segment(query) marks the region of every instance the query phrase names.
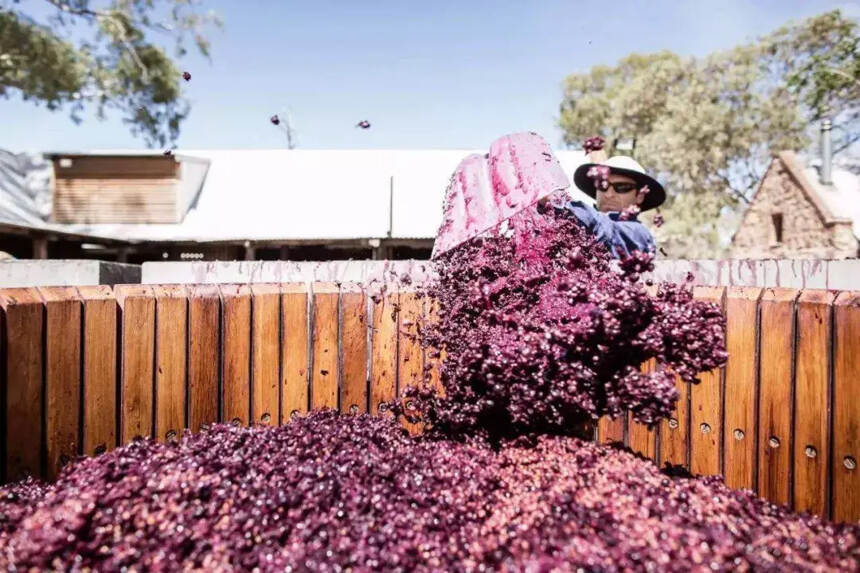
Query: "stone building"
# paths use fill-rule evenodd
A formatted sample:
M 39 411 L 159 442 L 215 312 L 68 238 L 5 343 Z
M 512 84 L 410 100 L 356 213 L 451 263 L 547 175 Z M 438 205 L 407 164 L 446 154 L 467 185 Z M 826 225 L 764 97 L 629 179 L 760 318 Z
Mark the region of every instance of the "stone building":
M 817 161 L 806 165 L 793 151 L 783 151 L 775 157 L 760 182 L 756 193 L 733 237 L 730 249 L 731 258 L 792 258 L 841 259 L 858 257 L 860 246 L 860 177 L 849 169 L 831 165 L 832 161 Z

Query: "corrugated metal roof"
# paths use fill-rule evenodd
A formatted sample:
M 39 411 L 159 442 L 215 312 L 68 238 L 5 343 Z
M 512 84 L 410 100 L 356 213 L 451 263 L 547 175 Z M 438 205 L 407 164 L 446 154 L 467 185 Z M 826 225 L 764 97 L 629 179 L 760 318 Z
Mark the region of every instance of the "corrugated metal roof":
M 451 175 L 459 162 L 475 150 L 183 150 L 174 152 L 178 160 L 188 157 L 209 160 L 209 168 L 196 201 L 180 224 L 72 224 L 43 226 L 73 232 L 137 241 L 325 240 L 379 238 L 421 238 L 434 238 L 440 222 L 444 192 Z M 585 160 L 580 151 L 557 151 L 556 155 L 568 176 Z M 140 155 L 146 153 L 111 150 L 82 153 L 94 155 Z M 1 188 L 0 197 L 7 194 L 7 189 Z M 574 190 L 580 199 L 586 197 Z

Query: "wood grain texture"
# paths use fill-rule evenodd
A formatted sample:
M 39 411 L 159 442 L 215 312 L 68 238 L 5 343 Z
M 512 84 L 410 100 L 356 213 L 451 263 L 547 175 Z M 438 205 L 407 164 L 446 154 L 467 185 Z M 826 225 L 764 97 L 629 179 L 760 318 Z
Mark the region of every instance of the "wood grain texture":
M 294 415 L 308 411 L 309 406 L 309 347 L 308 306 L 309 302 L 308 285 L 304 283 L 287 283 L 282 286 L 282 326 L 283 330 L 281 351 L 282 359 L 281 423 L 287 423 Z
M 114 290 L 121 313 L 120 344 L 121 363 L 120 384 L 121 393 L 120 426 L 120 442 L 124 444 L 137 437 L 151 437 L 153 433 L 155 332 L 155 300 L 151 287 L 143 285 L 118 285 Z
M 692 385 L 690 404 L 690 472 L 699 475 L 713 475 L 720 474 L 722 470 L 722 383 L 723 369 L 716 369 L 700 374 L 700 383 Z M 696 299 L 712 303 L 724 308 L 724 299 L 725 287 L 694 287 L 694 295 Z
M 118 413 L 117 408 L 118 387 L 117 383 L 119 370 L 117 339 L 118 309 L 111 286 L 77 286 L 82 305 L 83 335 L 82 343 L 83 427 L 83 455 L 95 455 L 113 449 L 117 444 Z
M 606 415 L 598 419 L 597 430 L 597 436 L 598 442 L 603 444 L 614 443 L 624 443 L 625 439 L 625 429 L 627 420 L 627 416 L 619 416 L 615 418 L 611 418 Z
M 726 297 L 726 308 L 727 324 L 726 341 L 729 359 L 725 369 L 724 391 L 726 395 L 723 432 L 724 450 L 724 474 L 728 487 L 756 489 L 757 459 L 757 427 L 756 398 L 758 391 L 758 301 L 763 289 L 756 287 L 729 287 Z
M 43 366 L 44 306 L 38 291 L 33 288 L 12 288 L 0 290 L 0 308 L 3 312 L 4 352 L 3 356 L 5 401 L 6 406 L 4 431 L 5 443 L 5 463 L 4 478 L 9 481 L 15 481 L 30 475 L 38 477 L 42 475 L 42 453 L 44 449 L 43 418 Z
M 339 371 L 338 356 L 338 306 L 339 290 L 337 286 L 332 283 L 313 283 L 313 363 L 311 383 L 311 405 L 313 409 L 329 408 L 335 410 L 338 406 L 339 391 L 338 386 Z
M 396 395 L 397 350 L 398 302 L 398 293 L 387 292 L 373 297 L 372 365 L 372 374 L 370 392 L 370 410 L 372 414 L 377 414 L 380 410 L 380 404 L 394 399 Z
M 828 510 L 829 486 L 828 471 L 830 464 L 829 416 L 828 411 L 830 375 L 831 323 L 835 293 L 826 291 L 804 290 L 797 301 L 797 326 L 799 335 L 797 340 L 794 437 L 794 507 L 799 511 L 807 510 L 824 516 Z
M 650 459 L 656 461 L 656 426 L 649 427 L 649 425 L 638 422 L 634 420 L 632 413 L 630 412 L 628 422 L 628 438 L 629 446 L 633 451 L 637 452 Z M 655 360 L 651 359 L 641 365 L 640 370 L 645 374 L 653 372 L 656 366 Z
M 418 338 L 419 324 L 422 314 L 422 301 L 414 292 L 404 291 L 399 293 L 398 334 L 397 391 L 400 396 L 407 387 L 424 387 L 423 372 L 423 352 Z M 423 423 L 409 423 L 404 420 L 405 427 L 413 434 L 419 433 L 423 428 Z M 407 406 L 411 403 L 407 402 Z
M 675 385 L 679 393 L 679 398 L 672 413 L 668 418 L 661 421 L 659 434 L 660 452 L 660 458 L 659 462 L 662 467 L 668 464 L 680 466 L 689 469 L 688 448 L 690 416 L 689 412 L 690 384 L 682 380 L 679 376 L 675 376 Z
M 188 289 L 188 395 L 188 405 L 189 429 L 197 433 L 201 428 L 221 420 L 219 402 L 221 379 L 220 367 L 221 311 L 220 293 L 217 285 L 190 285 Z
M 186 395 L 188 306 L 186 289 L 181 286 L 153 286 L 156 303 L 156 394 L 155 435 L 158 442 L 179 438 L 186 425 Z
M 856 522 L 860 519 L 860 437 L 860 291 L 842 292 L 835 302 L 833 409 L 833 479 L 832 518 L 837 521 Z
M 367 316 L 367 299 L 359 284 L 346 283 L 341 286 L 340 303 L 341 311 L 341 357 L 342 361 L 341 376 L 341 412 L 366 413 L 368 408 L 368 348 L 367 344 L 369 327 Z
M 424 350 L 424 367 L 426 380 L 428 385 L 436 390 L 439 395 L 445 396 L 445 390 L 441 378 L 441 368 L 445 358 L 445 350 L 429 346 Z M 438 319 L 438 314 L 439 306 L 436 300 L 426 297 L 423 302 L 423 309 L 424 313 L 422 329 L 429 329 Z
M 250 419 L 250 403 L 251 307 L 251 291 L 249 285 L 220 285 L 222 304 L 222 387 L 223 421 L 247 425 Z
M 794 289 L 768 288 L 763 292 L 760 304 L 760 372 L 758 462 L 758 490 L 760 495 L 776 503 L 787 504 L 791 501 L 791 480 L 792 458 L 791 430 L 792 426 L 793 360 L 795 333 L 795 302 L 800 292 Z
M 278 425 L 280 417 L 280 345 L 281 295 L 279 286 L 271 284 L 255 284 L 250 287 L 253 293 L 252 368 L 251 394 L 252 398 L 252 420 L 257 424 Z
M 48 479 L 55 479 L 62 467 L 80 454 L 81 363 L 81 304 L 75 287 L 44 287 L 38 289 L 45 304 L 45 419 L 46 475 Z

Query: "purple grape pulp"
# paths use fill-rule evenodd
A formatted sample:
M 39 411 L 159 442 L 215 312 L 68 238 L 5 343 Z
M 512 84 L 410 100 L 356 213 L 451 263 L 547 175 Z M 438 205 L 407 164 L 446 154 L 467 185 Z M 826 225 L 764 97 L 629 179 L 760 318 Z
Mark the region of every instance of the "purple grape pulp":
M 832 523 L 767 502 L 751 492 L 729 490 L 718 477 L 695 478 L 659 470 L 655 464 L 617 446 L 604 446 L 569 435 L 586 419 L 631 411 L 641 421 L 652 422 L 669 413 L 677 398 L 675 375 L 687 380 L 725 362 L 724 321 L 717 306 L 692 300 L 688 286 L 663 286 L 651 297 L 637 278 L 652 267 L 650 256 L 640 255 L 612 264 L 604 248 L 584 234 L 565 211 L 552 204 L 519 213 L 507 230 L 454 248 L 437 261 L 438 278 L 423 291 L 439 301 L 439 320 L 424 330 L 422 343 L 446 354 L 441 371 L 444 395 L 413 387 L 382 416 L 344 415 L 325 410 L 298 417 L 282 428 L 218 425 L 170 444 L 141 439 L 96 457 L 75 461 L 51 485 L 28 480 L 0 488 L 0 567 L 7 570 L 404 571 L 745 571 L 754 570 L 857 571 L 860 560 L 860 525 Z M 390 413 L 402 413 L 410 400 L 429 431 L 412 437 Z M 641 373 L 638 365 L 653 357 L 660 365 L 654 373 Z
M 51 486 L 28 482 L 4 487 L 0 495 L 0 568 L 22 570 L 135 570 L 390 571 L 451 571 L 484 570 L 549 571 L 597 570 L 686 571 L 694 567 L 715 571 L 795 569 L 857 571 L 859 526 L 830 524 L 816 517 L 796 515 L 745 492 L 730 491 L 716 478 L 670 478 L 648 461 L 623 450 L 556 435 L 504 441 L 494 448 L 478 440 L 460 441 L 412 438 L 391 418 L 345 415 L 323 410 L 276 428 L 219 425 L 171 444 L 140 441 L 70 466 Z

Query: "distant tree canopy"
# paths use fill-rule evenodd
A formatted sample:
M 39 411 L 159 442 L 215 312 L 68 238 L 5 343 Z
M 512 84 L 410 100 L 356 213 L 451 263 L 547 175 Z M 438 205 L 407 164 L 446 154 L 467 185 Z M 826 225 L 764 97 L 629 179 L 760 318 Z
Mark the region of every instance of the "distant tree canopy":
M 671 257 L 698 257 L 719 255 L 718 218 L 727 209 L 736 209 L 748 203 L 774 153 L 784 149 L 805 149 L 811 145 L 819 118 L 830 117 L 833 121 L 834 150 L 841 151 L 860 138 L 860 38 L 857 24 L 836 10 L 782 28 L 749 44 L 702 58 L 685 58 L 670 52 L 629 55 L 614 66 L 596 66 L 586 73 L 567 76 L 559 121 L 566 143 L 577 146 L 589 136 L 602 135 L 610 145 L 617 138 L 636 138 L 635 157 L 664 180 L 670 196 L 663 211 L 666 221 L 656 237 Z
M 211 13 L 200 13 L 197 0 L 113 0 L 101 3 L 88 0 L 46 0 L 41 4 L 31 1 L 22 6 L 17 0 L 0 0 L 0 98 L 17 95 L 55 110 L 68 108 L 74 121 L 80 122 L 84 111 L 92 108 L 100 119 L 110 110 L 117 110 L 134 135 L 142 137 L 150 147 L 175 142 L 190 107 L 181 92 L 182 74 L 175 60 L 186 54 L 188 44 L 193 43 L 202 55 L 209 57 L 209 42 L 205 34 L 209 26 L 220 26 L 220 21 Z M 166 39 L 175 44 L 172 57 L 156 41 Z

